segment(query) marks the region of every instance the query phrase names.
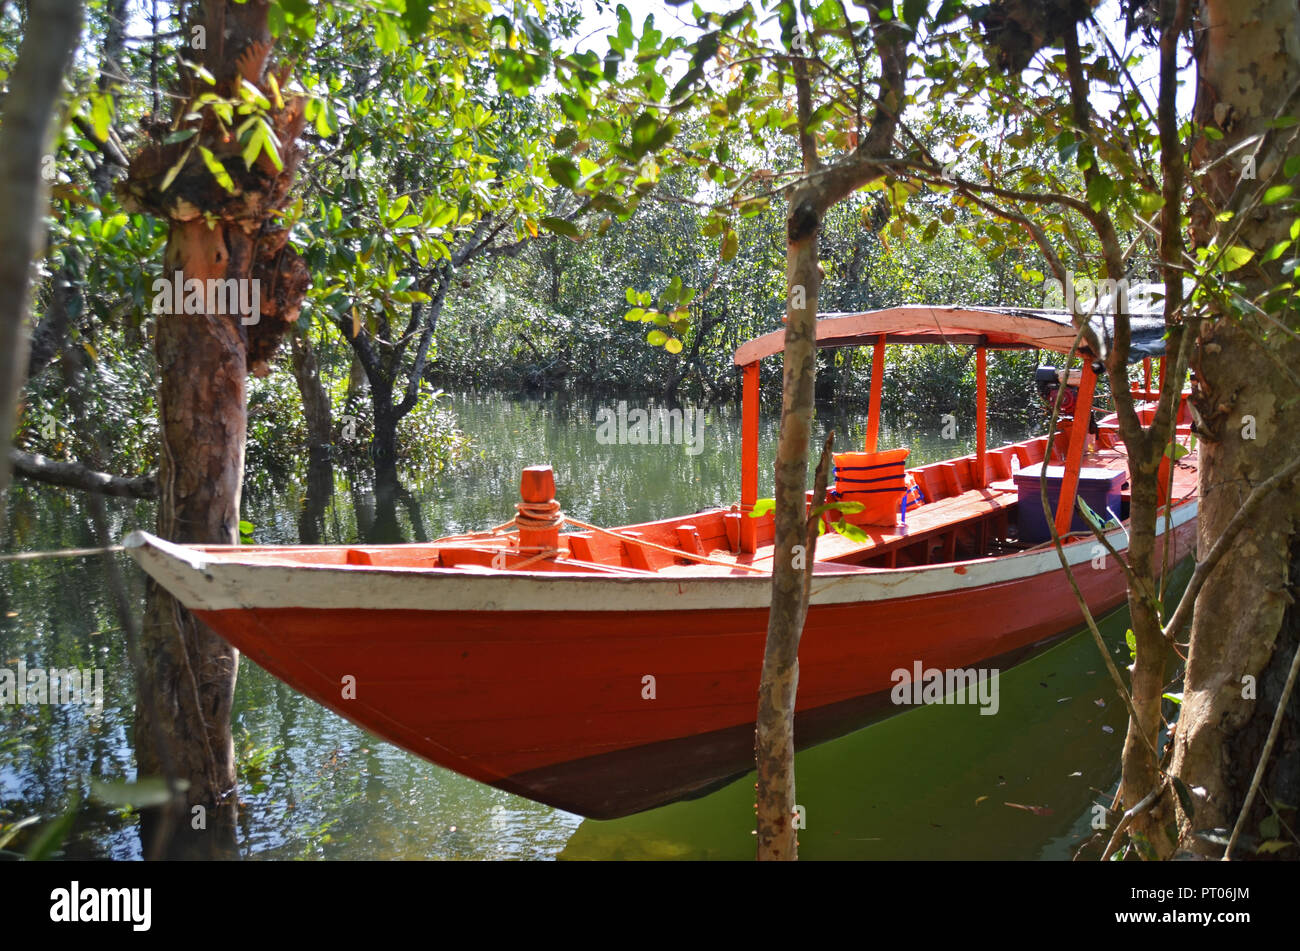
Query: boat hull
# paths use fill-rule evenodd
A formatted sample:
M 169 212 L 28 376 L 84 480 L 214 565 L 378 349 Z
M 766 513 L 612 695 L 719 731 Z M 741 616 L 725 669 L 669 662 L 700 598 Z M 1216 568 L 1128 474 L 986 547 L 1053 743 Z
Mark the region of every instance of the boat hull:
M 487 784 L 584 816 L 610 819 L 704 793 L 753 769 L 754 722 L 771 584 L 764 576 L 611 579 L 522 573 L 481 577 L 452 571 L 223 563 L 152 539 L 132 552 L 201 619 L 269 672 L 348 719 L 422 757 Z M 796 740 L 800 749 L 833 738 L 908 706 L 893 702 L 899 670 L 1003 670 L 1082 625 L 1081 614 L 1054 549 L 909 569 L 828 570 L 816 575 L 801 645 Z M 1077 583 L 1094 615 L 1121 606 L 1127 589 L 1121 568 L 1088 539 L 1066 547 Z M 1180 561 L 1194 545 L 1195 502 L 1176 509 L 1172 553 Z M 1124 535 L 1117 529 L 1111 543 L 1123 551 Z

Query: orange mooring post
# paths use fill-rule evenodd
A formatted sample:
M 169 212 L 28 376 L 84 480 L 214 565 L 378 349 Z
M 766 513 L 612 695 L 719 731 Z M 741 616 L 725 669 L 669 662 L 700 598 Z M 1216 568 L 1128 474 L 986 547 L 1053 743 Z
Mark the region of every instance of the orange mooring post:
M 1064 471 L 1057 508 L 1055 522 L 1057 533 L 1062 536 L 1068 533 L 1072 519 L 1082 459 L 1087 440 L 1096 381 L 1090 358 L 1084 360 L 1074 414 L 1070 429 L 1070 439 L 1064 463 Z
M 876 452 L 877 448 L 882 402 L 885 359 L 885 336 L 880 334 L 873 348 L 871 387 L 868 426 L 864 449 L 868 452 Z
M 558 517 L 559 505 L 555 498 L 555 485 L 552 467 L 548 465 L 526 467 L 522 472 L 520 487 L 521 503 L 517 520 L 519 527 L 519 544 L 521 550 L 538 549 L 544 550 L 557 548 L 561 521 Z
M 981 489 L 987 485 L 986 462 L 987 434 L 986 430 L 987 410 L 987 352 L 985 347 L 981 346 L 976 349 L 976 371 L 977 383 L 976 406 L 977 419 L 976 424 L 976 463 L 975 484 Z

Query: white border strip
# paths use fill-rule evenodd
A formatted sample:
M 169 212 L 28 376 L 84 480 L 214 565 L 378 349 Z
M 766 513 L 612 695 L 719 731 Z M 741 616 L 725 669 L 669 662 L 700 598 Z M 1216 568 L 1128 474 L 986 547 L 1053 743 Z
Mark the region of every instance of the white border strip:
M 123 540 L 124 547 L 150 575 L 191 610 L 218 610 L 261 608 L 458 611 L 668 612 L 672 611 L 767 608 L 771 598 L 770 575 L 629 577 L 541 572 L 468 573 L 457 569 L 425 569 L 354 565 L 326 566 L 259 564 L 203 558 L 205 554 L 137 531 Z M 1040 551 L 905 569 L 857 569 L 814 576 L 810 602 L 816 605 L 872 602 L 984 587 L 1060 571 L 1058 553 L 1050 547 Z M 1096 545 L 1084 539 L 1064 548 L 1071 567 L 1091 561 Z M 1171 521 L 1175 529 L 1196 517 L 1198 505 L 1193 500 L 1177 508 Z M 1127 548 L 1123 529 L 1114 529 L 1107 536 L 1118 552 Z

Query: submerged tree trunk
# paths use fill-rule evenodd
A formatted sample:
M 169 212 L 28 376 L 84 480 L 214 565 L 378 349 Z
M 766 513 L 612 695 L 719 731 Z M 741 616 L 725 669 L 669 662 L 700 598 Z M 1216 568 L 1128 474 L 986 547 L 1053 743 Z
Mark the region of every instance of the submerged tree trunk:
M 242 145 L 205 112 L 178 122 L 197 131 L 194 142 L 168 142 L 170 124 L 155 124 L 120 188 L 125 207 L 165 217 L 171 223 L 163 275 L 187 296 L 191 281 L 238 281 L 245 301 L 257 300 L 258 314 L 215 302 L 209 289 L 199 311 L 159 313 L 155 323 L 155 347 L 160 373 L 158 401 L 161 419 L 158 530 L 163 537 L 183 543 L 237 543 L 246 428 L 246 372 L 264 373 L 286 327 L 295 321 L 308 283 L 308 272 L 273 215 L 285 203 L 301 153 L 296 142 L 303 123 L 301 99 L 292 98 L 266 115 L 281 145 L 279 170 L 264 154 L 248 167 L 241 158 Z M 170 808 L 148 816 L 142 828 L 147 854 L 198 857 L 229 855 L 234 843 L 236 769 L 230 723 L 239 652 L 199 622 L 158 586 L 150 583 L 142 639 L 143 668 L 137 672 L 138 690 L 151 701 L 136 705 L 136 750 L 140 776 L 165 775 L 186 787 Z M 271 50 L 266 0 L 216 0 L 202 4 L 199 23 L 208 37 L 203 64 L 216 79 L 216 93 L 231 96 L 243 82 L 267 89 L 266 62 Z M 232 179 L 233 191 L 221 187 L 191 146 L 201 140 Z M 190 112 L 189 97 L 213 87 L 181 77 L 180 115 Z
M 1192 835 L 1197 830 L 1234 827 L 1297 647 L 1297 557 L 1300 552 L 1300 489 L 1293 480 L 1269 495 L 1203 585 L 1196 601 L 1184 693 L 1172 769 L 1190 789 L 1205 789 L 1195 800 L 1195 816 L 1181 816 L 1181 845 L 1198 852 L 1217 855 L 1222 849 Z M 1203 559 L 1252 490 L 1300 455 L 1300 429 L 1295 424 L 1295 367 L 1300 366 L 1299 322 L 1288 290 L 1263 303 L 1272 320 L 1250 311 L 1211 314 L 1200 334 L 1194 367 L 1198 377 L 1194 403 L 1201 417 L 1199 554 Z M 1225 133 L 1219 142 L 1202 137 L 1193 149 L 1193 163 L 1203 166 L 1249 137 L 1268 133 L 1268 122 L 1277 114 L 1300 116 L 1300 23 L 1293 0 L 1208 0 L 1201 5 L 1202 33 L 1197 51 L 1200 80 L 1195 120 Z M 1298 181 L 1281 171 L 1288 155 L 1300 154 L 1288 129 L 1267 134 L 1257 154 L 1252 146 L 1212 167 L 1201 181 L 1209 200 L 1193 222 L 1199 244 L 1238 222 L 1216 223 L 1215 214 L 1266 186 Z M 1294 694 L 1244 833 L 1267 839 L 1259 823 L 1272 812 L 1266 802 L 1300 805 L 1300 699 Z M 1233 273 L 1251 299 L 1284 283 L 1280 261 L 1258 264 L 1265 250 L 1288 238 L 1295 209 L 1285 202 L 1254 206 L 1234 243 L 1255 249 L 1256 259 Z
M 0 243 L 0 429 L 7 443 L 14 427 L 17 400 L 27 362 L 27 333 L 25 325 L 30 307 L 32 263 L 42 242 L 42 222 L 53 169 L 53 157 L 49 152 L 52 122 L 63 76 L 79 38 L 82 10 L 80 0 L 47 0 L 29 7 L 25 33 L 14 68 L 8 79 L 9 90 L 0 113 L 0 221 L 4 222 L 5 236 Z M 8 452 L 0 454 L 0 496 L 7 490 L 11 473 Z M 0 505 L 0 528 L 5 519 Z
M 137 671 L 138 690 L 152 696 L 153 704 L 138 706 L 135 741 L 140 776 L 173 775 L 189 784 L 186 803 L 201 808 L 203 836 L 185 836 L 187 815 L 157 816 L 158 824 L 145 823 L 145 834 L 163 836 L 168 820 L 178 836 L 171 854 L 198 857 L 221 855 L 233 842 L 235 767 L 230 717 L 238 665 L 238 651 L 195 619 L 156 583 L 150 581 L 142 640 L 143 669 Z M 226 315 L 162 316 L 155 329 L 155 347 L 160 373 L 158 401 L 162 427 L 158 529 L 161 537 L 183 543 L 237 544 L 246 424 L 245 389 L 246 341 L 239 322 Z M 168 267 L 201 279 L 230 276 L 230 255 L 222 229 L 209 231 L 203 221 L 173 225 L 166 260 Z

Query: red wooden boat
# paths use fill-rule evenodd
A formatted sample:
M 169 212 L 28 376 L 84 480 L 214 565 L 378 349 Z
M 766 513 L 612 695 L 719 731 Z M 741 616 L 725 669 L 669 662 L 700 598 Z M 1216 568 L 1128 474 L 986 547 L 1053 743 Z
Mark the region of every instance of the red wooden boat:
M 754 720 L 770 593 L 772 516 L 751 517 L 758 495 L 758 361 L 783 349 L 781 331 L 744 344 L 734 358 L 743 371 L 742 497 L 732 507 L 609 530 L 584 525 L 564 534 L 547 468 L 525 470 L 519 517 L 501 529 L 411 546 L 181 546 L 137 531 L 124 543 L 144 569 L 219 634 L 284 682 L 388 741 L 468 777 L 584 816 L 613 818 L 707 792 L 752 770 Z M 840 458 L 835 485 L 849 498 L 869 498 L 882 480 L 892 515 L 833 515 L 861 522 L 866 542 L 828 531 L 817 545 L 810 607 L 801 646 L 796 737 L 801 748 L 841 735 L 899 709 L 889 698 L 899 669 L 1004 669 L 1081 625 L 1081 615 L 1053 546 L 1031 535 L 1043 514 L 1036 490 L 1021 501 L 1025 477 L 1060 472 L 1056 524 L 1068 532 L 1080 481 L 1119 487 L 1127 464 L 1111 419 L 1089 434 L 1089 412 L 1064 421 L 1045 460 L 1046 436 L 992 449 L 984 441 L 986 348 L 1035 348 L 1068 353 L 1075 334 L 1065 316 L 1041 312 L 902 307 L 872 313 L 821 317 L 817 326 L 821 346 L 873 345 L 875 363 L 866 453 L 877 451 L 885 343 L 960 343 L 977 348 L 977 453 L 905 471 L 884 453 L 883 474 L 858 485 L 849 474 L 872 462 L 865 453 Z M 1092 532 L 1071 532 L 1063 549 L 1094 615 L 1122 605 L 1126 581 L 1114 558 L 1099 562 Z M 1197 505 L 1194 453 L 1177 461 L 1170 516 L 1174 562 L 1192 552 Z M 1091 408 L 1093 373 L 1086 360 L 1078 385 L 1078 406 Z M 1127 549 L 1122 523 L 1106 533 L 1117 551 Z M 914 482 L 911 507 L 895 503 Z

